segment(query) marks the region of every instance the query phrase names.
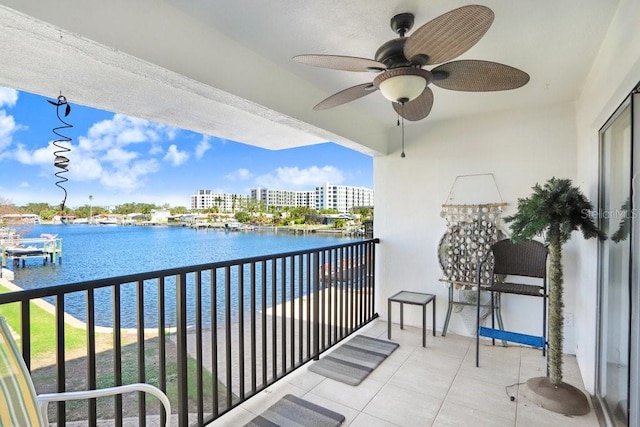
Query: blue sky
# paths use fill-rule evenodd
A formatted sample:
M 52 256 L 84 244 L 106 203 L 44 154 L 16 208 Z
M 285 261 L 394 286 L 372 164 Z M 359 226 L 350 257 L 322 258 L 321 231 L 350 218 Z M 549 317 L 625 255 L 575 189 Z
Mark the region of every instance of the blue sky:
M 70 159 L 65 187 L 68 193 L 66 205 L 72 207 L 89 204 L 89 195 L 93 196 L 93 206 L 109 206 L 130 202 L 169 204 L 173 206 L 190 206 L 190 195 L 200 189 L 245 194 L 257 186 L 296 190 L 309 190 L 326 181 L 336 184 L 373 188 L 372 157 L 331 143 L 278 151 L 267 150 L 171 127 L 136 118 L 75 105 L 70 98 L 71 112 L 65 120 L 75 127 L 61 131 L 73 140 L 67 145 L 72 149 L 66 156 Z M 0 198 L 20 206 L 34 201 L 59 205 L 65 195 L 56 185 L 53 141 L 59 138 L 51 130 L 60 125 L 55 110 L 45 97 L 0 87 Z

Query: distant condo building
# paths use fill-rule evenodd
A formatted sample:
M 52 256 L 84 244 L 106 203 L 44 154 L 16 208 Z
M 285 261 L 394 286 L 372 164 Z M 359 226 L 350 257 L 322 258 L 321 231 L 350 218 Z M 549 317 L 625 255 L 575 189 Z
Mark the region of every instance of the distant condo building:
M 268 207 L 272 206 L 277 207 L 305 207 L 318 210 L 325 209 L 334 209 L 340 212 L 346 212 L 355 207 L 372 207 L 374 202 L 374 194 L 373 190 L 368 188 L 339 185 L 332 185 L 326 183 L 322 186 L 317 187 L 312 191 L 300 191 L 282 190 L 263 188 L 251 189 L 251 199 L 263 202 Z
M 374 203 L 374 191 L 368 188 L 339 185 L 332 185 L 326 183 L 310 191 L 299 191 L 275 189 L 258 187 L 250 190 L 250 196 L 230 193 L 217 193 L 210 190 L 198 190 L 197 194 L 191 195 L 191 208 L 203 210 L 218 207 L 219 212 L 236 212 L 243 209 L 249 201 L 262 202 L 266 208 L 301 207 L 319 210 L 328 209 L 334 209 L 341 213 L 346 212 L 355 207 L 372 207 Z
M 372 207 L 374 204 L 374 193 L 372 189 L 362 187 L 358 187 L 339 185 L 332 185 L 326 183 L 322 186 L 316 187 L 315 191 L 316 197 L 316 209 L 320 210 L 325 209 L 334 209 L 339 212 L 346 212 L 355 207 Z
M 191 196 L 191 209 L 209 209 L 217 206 L 219 212 L 235 212 L 244 208 L 248 201 L 249 197 L 246 195 L 227 193 L 219 193 L 201 189 L 195 194 Z
M 255 201 L 262 202 L 267 208 L 272 206 L 277 208 L 286 207 L 303 207 L 315 209 L 316 199 L 316 195 L 315 191 L 297 191 L 273 189 L 261 188 L 259 187 L 251 190 L 250 199 Z

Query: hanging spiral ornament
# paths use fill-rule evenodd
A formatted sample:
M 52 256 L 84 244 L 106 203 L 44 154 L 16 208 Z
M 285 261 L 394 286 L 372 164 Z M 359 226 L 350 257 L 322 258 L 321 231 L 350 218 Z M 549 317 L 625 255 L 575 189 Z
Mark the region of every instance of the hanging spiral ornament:
M 69 143 L 72 139 L 59 132 L 65 129 L 71 128 L 74 126 L 69 123 L 65 122 L 61 116 L 61 108 L 64 107 L 63 114 L 65 118 L 70 114 L 71 108 L 66 99 L 62 94 L 59 95 L 56 101 L 46 100 L 51 104 L 56 106 L 56 114 L 58 119 L 63 125 L 53 128 L 52 132 L 57 135 L 58 139 L 54 140 L 53 144 L 57 149 L 54 153 L 54 166 L 59 169 L 54 175 L 58 178 L 58 181 L 54 184 L 64 191 L 64 196 L 60 206 L 60 212 L 62 213 L 65 207 L 67 196 L 67 191 L 63 184 L 69 179 L 62 175 L 68 172 L 69 160 L 65 154 L 72 150 L 63 143 Z

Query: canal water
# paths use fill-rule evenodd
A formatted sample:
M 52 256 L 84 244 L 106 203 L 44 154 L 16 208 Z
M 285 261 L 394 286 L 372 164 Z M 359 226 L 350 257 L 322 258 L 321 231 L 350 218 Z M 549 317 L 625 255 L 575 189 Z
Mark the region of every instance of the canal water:
M 29 289 L 74 283 L 98 279 L 243 258 L 316 248 L 349 242 L 357 239 L 327 235 L 296 235 L 283 232 L 226 232 L 221 230 L 197 231 L 188 227 L 134 226 L 46 225 L 31 225 L 17 230 L 24 237 L 38 237 L 41 233 L 56 234 L 62 239 L 62 264 L 43 264 L 37 259 L 27 260 L 25 267 L 13 268 L 15 284 L 24 289 Z M 73 294 L 65 299 L 65 310 L 82 321 L 85 317 L 85 297 L 81 294 Z M 123 298 L 123 326 L 135 326 L 135 298 Z M 111 315 L 110 304 L 96 304 L 96 321 L 103 326 L 109 326 Z M 148 328 L 157 324 L 157 312 L 151 305 L 145 308 Z M 168 301 L 170 307 L 176 301 Z

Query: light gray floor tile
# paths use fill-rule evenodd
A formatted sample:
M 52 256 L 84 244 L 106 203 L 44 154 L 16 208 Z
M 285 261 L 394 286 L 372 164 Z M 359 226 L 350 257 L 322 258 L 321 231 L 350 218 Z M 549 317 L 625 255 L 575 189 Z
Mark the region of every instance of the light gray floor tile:
M 540 407 L 526 397 L 526 392 L 521 388 L 518 399 L 518 407 L 517 426 L 526 427 L 539 425 L 542 426 L 564 426 L 597 427 L 599 423 L 593 409 L 586 416 L 568 416 L 550 411 Z
M 384 383 L 368 379 L 366 379 L 356 387 L 349 385 L 331 379 L 327 379 L 311 390 L 312 393 L 321 397 L 341 403 L 351 408 L 361 411 L 382 388 Z
M 513 427 L 514 423 L 514 418 L 505 418 L 479 410 L 449 402 L 445 402 L 437 416 L 433 424 L 434 427 L 448 427 L 471 426 L 494 427 Z
M 301 397 L 310 402 L 345 416 L 345 420 L 343 425 L 350 425 L 360 413 L 360 411 L 356 410 L 334 400 L 330 400 L 320 396 L 313 393 L 308 393 Z
M 395 375 L 395 374 L 402 365 L 402 363 L 392 360 L 386 359 L 388 360 L 383 361 L 376 369 L 367 376 L 367 379 L 370 379 L 381 382 L 386 382 Z
M 478 410 L 485 411 L 500 417 L 511 418 L 515 419 L 516 409 L 515 403 L 510 401 L 505 388 L 511 383 L 497 384 L 459 375 L 454 381 L 450 391 L 446 399 L 447 401 Z
M 300 397 L 305 394 L 306 391 L 302 389 L 284 381 L 279 381 L 259 393 L 259 395 L 254 397 L 243 403 L 239 406 L 252 413 L 258 415 L 279 400 L 286 394 L 291 394 Z
M 398 427 L 398 425 L 381 419 L 362 412 L 356 418 L 348 427 Z
M 235 427 L 242 426 L 251 421 L 257 415 L 241 407 L 233 410 L 213 422 L 208 426 L 215 427 Z
M 407 390 L 390 384 L 384 387 L 372 400 L 366 407 L 363 412 L 392 423 L 402 426 L 412 427 L 416 425 L 416 421 L 419 420 L 421 425 L 429 425 L 434 419 L 439 410 L 442 400 L 431 397 L 423 393 Z
M 327 378 L 310 371 L 309 371 L 308 367 L 311 365 L 309 363 L 282 379 L 286 382 L 305 391 L 309 391 L 318 385 L 318 384 Z
M 475 339 L 450 333 L 445 337 L 427 335 L 427 348 L 422 347 L 422 328 L 410 327 L 400 330 L 398 324 L 393 324 L 393 341 L 400 342 L 400 347 L 393 353 L 366 379 L 358 386 L 354 387 L 329 379 L 308 371 L 308 365 L 268 389 L 223 417 L 213 425 L 229 426 L 242 425 L 286 394 L 291 393 L 345 415 L 345 425 L 360 427 L 437 426 L 554 426 L 598 426 L 597 418 L 594 411 L 583 417 L 567 417 L 541 408 L 526 398 L 523 385 L 514 385 L 531 378 L 546 375 L 546 359 L 538 349 L 510 345 L 506 348 L 499 345 L 491 346 L 489 341 L 483 341 L 480 351 L 480 368 L 475 368 Z M 583 382 L 574 356 L 566 356 L 564 362 L 565 380 L 583 390 Z M 387 323 L 378 319 L 357 333 L 387 339 Z M 512 402 L 508 395 L 513 395 L 516 399 Z
M 393 377 L 389 380 L 389 384 L 405 389 L 423 393 L 432 397 L 442 399 L 446 396 L 456 375 L 457 370 L 439 370 L 437 365 L 427 366 L 420 365 L 416 366 L 406 363 L 399 369 Z

